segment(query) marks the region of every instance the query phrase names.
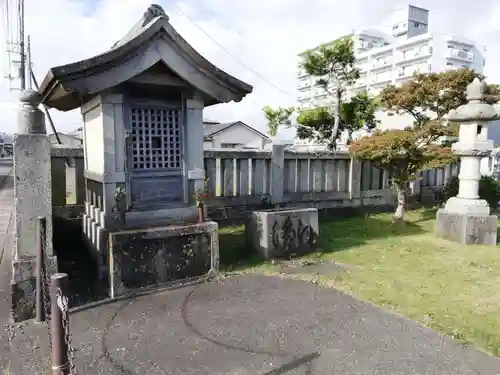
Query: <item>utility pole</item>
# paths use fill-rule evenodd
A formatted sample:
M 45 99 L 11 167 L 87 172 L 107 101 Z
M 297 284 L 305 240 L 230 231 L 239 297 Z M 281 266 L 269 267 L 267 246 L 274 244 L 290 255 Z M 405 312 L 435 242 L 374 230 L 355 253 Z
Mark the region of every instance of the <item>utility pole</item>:
M 21 90 L 26 90 L 26 56 L 25 47 L 24 24 L 24 0 L 18 0 L 19 22 L 19 34 L 20 56 L 20 66 L 19 73 L 21 84 Z
M 27 72 L 30 72 L 27 74 L 28 84 L 28 88 L 31 89 L 32 89 L 32 73 L 31 75 L 32 69 L 32 64 L 31 45 L 31 39 L 29 34 L 27 37 Z

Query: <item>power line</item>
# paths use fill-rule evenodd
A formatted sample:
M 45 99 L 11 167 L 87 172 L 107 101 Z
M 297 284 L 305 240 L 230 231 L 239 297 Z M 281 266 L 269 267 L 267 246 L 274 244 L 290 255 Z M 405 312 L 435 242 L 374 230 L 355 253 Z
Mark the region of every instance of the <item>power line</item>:
M 26 90 L 26 55 L 25 50 L 24 19 L 24 0 L 18 0 L 19 33 L 20 59 L 20 68 L 19 68 L 21 84 L 21 90 Z
M 1 7 L 2 15 L 4 19 L 4 36 L 5 48 L 7 60 L 7 75 L 5 78 L 9 79 L 9 82 L 11 82 L 12 78 L 10 74 L 12 66 L 12 52 L 10 48 L 11 47 L 12 37 L 11 14 L 9 3 L 10 0 L 1 0 Z
M 288 96 L 294 97 L 294 96 L 280 88 L 274 84 L 250 67 L 244 63 L 242 61 L 229 51 L 222 45 L 218 42 L 184 11 L 181 8 L 178 4 L 177 0 L 171 0 L 172 3 L 178 11 L 182 14 L 196 27 L 204 34 L 214 43 L 231 57 L 241 65 L 260 79 L 277 90 L 283 93 Z

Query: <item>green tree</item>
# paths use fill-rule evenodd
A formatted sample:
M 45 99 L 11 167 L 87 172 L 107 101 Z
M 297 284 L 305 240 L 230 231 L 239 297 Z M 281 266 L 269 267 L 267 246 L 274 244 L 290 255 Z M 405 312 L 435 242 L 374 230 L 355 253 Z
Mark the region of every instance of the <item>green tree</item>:
M 389 86 L 383 90 L 380 96 L 381 105 L 387 109 L 391 115 L 410 114 L 414 119 L 413 127 L 402 130 L 392 130 L 374 133 L 371 137 L 365 137 L 350 145 L 350 150 L 357 159 L 371 160 L 376 167 L 387 171 L 397 192 L 397 207 L 394 216 L 394 220 L 404 220 L 407 190 L 408 183 L 418 178 L 418 173 L 427 169 L 444 166 L 456 160 L 451 151 L 450 145 L 444 145 L 439 142 L 442 137 L 456 134 L 456 126 L 447 126 L 444 116 L 452 109 L 466 103 L 466 89 L 475 77 L 485 78 L 469 69 L 462 69 L 440 73 L 422 74 L 414 74 L 413 79 L 400 86 Z M 488 89 L 487 102 L 492 103 L 498 101 L 498 86 L 492 84 Z
M 329 108 L 325 107 L 321 107 L 305 110 L 299 113 L 297 120 L 298 125 L 297 136 L 300 139 L 314 139 L 318 142 L 336 140 L 342 131 L 347 131 L 350 139 L 353 132 L 362 128 L 372 129 L 375 128 L 378 122 L 375 115 L 378 107 L 377 101 L 369 96 L 365 91 L 357 94 L 349 100 L 340 104 L 340 124 L 338 128 L 338 133 L 334 135 L 335 114 L 331 112 Z
M 329 141 L 333 138 L 332 134 L 334 122 L 334 115 L 329 108 L 323 107 L 299 111 L 296 123 L 292 125 L 291 116 L 296 110 L 292 107 L 279 107 L 274 109 L 267 105 L 263 110 L 267 121 L 269 136 L 275 136 L 279 127 L 296 127 L 297 131 L 296 136 L 300 139 L 313 139 L 319 142 Z M 364 92 L 359 93 L 348 101 L 341 103 L 341 119 L 339 131 L 348 130 L 349 137 L 354 131 L 364 127 L 371 129 L 375 128 L 378 122 L 375 115 L 378 105 L 376 100 Z
M 354 43 L 351 37 L 344 37 L 333 42 L 318 49 L 307 51 L 304 55 L 301 65 L 305 72 L 315 79 L 316 85 L 322 88 L 333 100 L 334 104 L 333 113 L 324 119 L 326 108 L 318 108 L 319 113 L 316 115 L 306 116 L 302 118 L 304 121 L 298 123 L 308 127 L 313 127 L 317 119 L 333 120 L 333 127 L 330 133 L 329 142 L 331 147 L 335 149 L 341 123 L 341 110 L 342 96 L 346 87 L 355 83 L 360 78 L 360 70 L 355 66 Z M 322 125 L 331 126 L 331 121 Z M 307 123 L 306 119 L 312 119 L 312 123 Z
M 357 159 L 370 160 L 374 166 L 387 172 L 397 193 L 397 207 L 393 217 L 395 221 L 404 219 L 408 183 L 418 178 L 417 173 L 428 169 L 442 166 L 452 162 L 457 159 L 452 153 L 450 147 L 443 147 L 436 143 L 440 137 L 450 135 L 450 129 L 442 126 L 437 121 L 430 121 L 416 129 L 376 131 L 372 136 L 361 138 L 349 146 L 349 150 Z
M 434 119 L 442 121 L 444 116 L 451 110 L 466 103 L 466 88 L 476 77 L 483 80 L 484 76 L 469 69 L 450 70 L 445 72 L 425 74 L 419 73 L 414 74 L 411 80 L 402 85 L 398 86 L 391 85 L 382 90 L 380 97 L 381 106 L 388 110 L 390 114 L 407 114 L 412 116 L 416 127 L 426 124 L 429 120 Z M 496 103 L 499 97 L 499 92 L 498 85 L 489 85 L 487 90 L 486 101 L 491 104 Z
M 291 126 L 291 120 L 290 118 L 294 111 L 294 107 L 279 107 L 276 109 L 274 109 L 269 106 L 265 106 L 263 110 L 268 124 L 268 133 L 270 137 L 275 137 L 280 126 Z

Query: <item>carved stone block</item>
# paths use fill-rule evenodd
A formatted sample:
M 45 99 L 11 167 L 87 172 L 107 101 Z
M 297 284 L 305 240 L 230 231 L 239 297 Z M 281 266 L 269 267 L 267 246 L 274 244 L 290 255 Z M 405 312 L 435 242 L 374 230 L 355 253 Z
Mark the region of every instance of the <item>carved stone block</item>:
M 251 244 L 252 248 L 260 254 L 266 259 L 279 258 L 287 258 L 316 251 L 316 241 L 319 234 L 318 214 L 318 210 L 314 208 L 303 208 L 305 209 L 271 210 L 253 211 L 246 220 L 245 228 L 247 243 Z

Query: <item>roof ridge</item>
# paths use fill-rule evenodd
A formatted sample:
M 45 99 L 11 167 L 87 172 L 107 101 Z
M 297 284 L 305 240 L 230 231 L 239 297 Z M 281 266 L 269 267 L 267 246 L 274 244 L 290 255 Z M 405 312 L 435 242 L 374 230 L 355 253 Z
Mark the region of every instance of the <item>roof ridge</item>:
M 137 23 L 126 33 L 124 37 L 119 40 L 112 45 L 111 50 L 127 42 L 135 37 L 140 34 L 141 30 L 145 28 L 155 20 L 156 18 L 161 17 L 166 19 L 166 21 L 169 21 L 169 17 L 161 6 L 157 4 L 151 4 Z

